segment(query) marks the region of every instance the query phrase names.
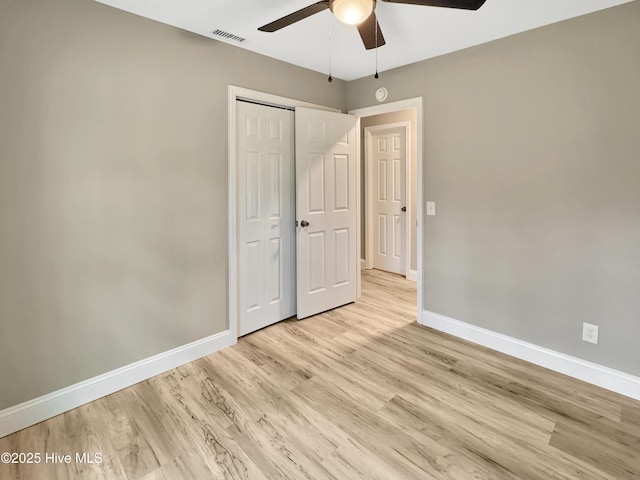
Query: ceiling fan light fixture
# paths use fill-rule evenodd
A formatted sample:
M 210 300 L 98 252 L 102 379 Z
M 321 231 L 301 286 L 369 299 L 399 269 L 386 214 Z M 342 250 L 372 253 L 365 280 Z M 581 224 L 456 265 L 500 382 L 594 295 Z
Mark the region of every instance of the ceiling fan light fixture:
M 349 25 L 356 25 L 361 23 L 369 17 L 373 11 L 375 4 L 375 0 L 333 0 L 330 5 L 331 10 L 340 21 Z

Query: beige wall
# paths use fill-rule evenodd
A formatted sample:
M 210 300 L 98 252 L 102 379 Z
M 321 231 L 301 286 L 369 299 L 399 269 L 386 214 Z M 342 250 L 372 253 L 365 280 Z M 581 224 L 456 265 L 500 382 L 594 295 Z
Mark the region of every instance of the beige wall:
M 424 240 L 424 297 L 425 309 L 636 375 L 640 375 L 640 177 L 640 1 L 621 6 L 383 73 L 378 81 L 366 77 L 347 84 L 348 109 L 369 106 L 376 87 L 387 86 L 390 101 L 420 96 L 424 97 L 424 200 L 437 201 L 437 217 L 425 217 Z M 600 345 L 581 342 L 582 321 L 600 325 Z
M 227 85 L 231 84 L 345 109 L 345 82 L 328 83 L 325 76 L 163 25 L 87 0 L 1 0 L 0 5 L 0 409 L 227 329 Z
M 411 252 L 410 265 L 412 270 L 417 270 L 417 243 L 416 212 L 417 164 L 417 114 L 415 108 L 365 117 L 361 118 L 361 146 L 363 144 L 361 160 L 361 180 L 362 184 L 361 193 L 361 253 L 363 258 L 365 258 L 365 245 L 366 239 L 365 216 L 365 189 L 366 184 L 364 174 L 365 151 L 364 146 L 366 141 L 365 132 L 365 128 L 369 127 L 401 122 L 410 122 L 409 132 L 411 141 L 411 149 L 410 153 L 411 165 L 409 170 L 411 173 L 411 183 L 412 195 L 410 200 L 411 204 L 411 218 L 409 219 L 411 228 Z

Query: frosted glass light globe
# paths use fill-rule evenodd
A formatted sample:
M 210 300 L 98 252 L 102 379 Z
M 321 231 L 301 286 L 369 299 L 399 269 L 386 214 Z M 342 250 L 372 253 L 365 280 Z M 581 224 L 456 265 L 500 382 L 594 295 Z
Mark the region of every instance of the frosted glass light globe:
M 337 18 L 342 22 L 349 25 L 356 25 L 361 23 L 371 15 L 375 4 L 375 0 L 334 0 L 331 3 L 331 9 Z

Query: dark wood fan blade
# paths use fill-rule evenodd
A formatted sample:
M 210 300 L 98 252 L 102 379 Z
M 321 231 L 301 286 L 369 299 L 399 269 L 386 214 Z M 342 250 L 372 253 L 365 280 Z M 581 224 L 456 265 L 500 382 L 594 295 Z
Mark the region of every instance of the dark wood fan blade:
M 486 0 L 381 0 L 390 3 L 394 3 L 409 4 L 427 6 L 441 7 L 462 9 L 471 10 L 477 10 L 484 4 Z
M 371 12 L 373 13 L 363 22 L 357 26 L 359 32 L 363 42 L 367 50 L 382 46 L 386 43 L 383 35 L 380 29 L 375 12 Z M 376 33 L 376 25 L 377 27 L 377 36 Z
M 268 32 L 274 32 L 324 10 L 329 8 L 329 1 L 325 0 L 316 3 L 295 12 L 258 28 L 259 31 Z

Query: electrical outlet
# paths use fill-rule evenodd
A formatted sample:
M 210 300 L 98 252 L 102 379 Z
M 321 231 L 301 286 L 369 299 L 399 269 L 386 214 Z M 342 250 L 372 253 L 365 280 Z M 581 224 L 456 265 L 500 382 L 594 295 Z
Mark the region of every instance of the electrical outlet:
M 588 323 L 583 323 L 583 329 L 582 340 L 589 343 L 598 344 L 598 333 L 599 327 Z

